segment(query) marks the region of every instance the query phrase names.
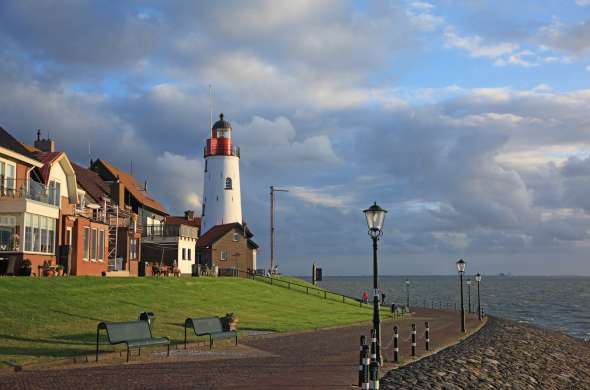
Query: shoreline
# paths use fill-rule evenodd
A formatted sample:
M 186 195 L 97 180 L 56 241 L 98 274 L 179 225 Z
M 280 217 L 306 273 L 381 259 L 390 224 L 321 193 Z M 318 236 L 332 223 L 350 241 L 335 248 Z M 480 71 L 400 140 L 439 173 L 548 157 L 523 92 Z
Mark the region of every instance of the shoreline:
M 490 316 L 486 325 L 476 333 L 455 345 L 442 350 L 437 353 L 388 372 L 381 379 L 381 389 L 465 389 L 520 388 L 577 389 L 590 388 L 590 343 L 558 331 Z

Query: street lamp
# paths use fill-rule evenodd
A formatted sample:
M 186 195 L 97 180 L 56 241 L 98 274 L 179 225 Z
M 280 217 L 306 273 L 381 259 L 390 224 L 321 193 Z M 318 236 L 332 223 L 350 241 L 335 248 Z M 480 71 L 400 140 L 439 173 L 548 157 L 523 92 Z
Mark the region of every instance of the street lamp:
M 377 243 L 383 233 L 382 230 L 385 217 L 387 211 L 378 206 L 375 201 L 374 205 L 363 211 L 366 217 L 368 228 L 368 233 L 373 241 L 373 304 L 374 308 L 373 313 L 373 328 L 376 332 L 377 343 L 376 348 L 376 354 L 379 365 L 381 365 L 382 361 L 381 353 L 380 349 L 381 341 L 379 303 L 378 276 Z
M 475 277 L 475 279 L 477 283 L 477 287 L 478 305 L 478 318 L 480 322 L 481 320 L 481 311 L 480 292 L 480 286 L 481 278 L 482 280 L 481 274 L 478 273 Z
M 465 271 L 466 263 L 463 259 L 458 260 L 456 263 L 460 278 L 460 288 L 461 300 L 460 298 L 461 306 L 461 330 L 464 334 L 466 332 L 465 323 L 464 301 L 463 292 L 463 275 Z
M 472 313 L 471 307 L 472 309 L 471 302 L 471 286 L 472 282 L 471 279 L 468 279 L 466 282 L 466 283 L 468 287 L 468 313 Z
M 406 286 L 407 298 L 407 307 L 409 311 L 410 303 L 410 292 L 409 290 L 410 286 L 410 282 L 407 277 L 405 283 Z

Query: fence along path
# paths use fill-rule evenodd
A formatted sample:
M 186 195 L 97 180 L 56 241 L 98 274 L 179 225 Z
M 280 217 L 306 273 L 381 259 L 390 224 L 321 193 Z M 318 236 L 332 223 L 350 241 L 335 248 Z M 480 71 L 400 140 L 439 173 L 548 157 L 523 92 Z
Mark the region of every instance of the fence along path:
M 290 280 L 285 280 L 264 275 L 256 275 L 251 272 L 241 271 L 240 269 L 239 273 L 245 275 L 249 278 L 260 282 L 275 286 L 289 289 L 324 299 L 336 302 L 363 307 L 364 306 L 372 309 L 372 305 L 364 305 L 360 299 L 337 293 L 311 286 L 307 286 Z

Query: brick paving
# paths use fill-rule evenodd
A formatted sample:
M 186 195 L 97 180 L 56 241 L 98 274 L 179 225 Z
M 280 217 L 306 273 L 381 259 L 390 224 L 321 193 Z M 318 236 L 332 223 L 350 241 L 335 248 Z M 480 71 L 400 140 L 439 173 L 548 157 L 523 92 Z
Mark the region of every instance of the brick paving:
M 52 367 L 48 369 L 26 369 L 17 373 L 0 372 L 0 389 L 16 390 L 21 389 L 200 389 L 333 389 L 352 389 L 357 382 L 359 338 L 362 333 L 368 336 L 370 324 L 350 326 L 295 333 L 258 336 L 243 339 L 240 346 L 220 345 L 213 354 L 199 350 L 198 359 L 190 359 L 190 353 L 170 358 L 162 357 L 160 352 L 143 353 L 141 358 L 134 356 L 134 362 L 126 364 L 123 359 L 107 361 L 109 365 L 90 363 L 68 367 Z M 394 324 L 400 328 L 400 353 L 403 361 L 409 361 L 411 323 L 417 323 L 417 353 L 424 356 L 424 321 L 429 321 L 431 329 L 431 351 L 456 342 L 461 338 L 458 313 L 453 311 L 417 309 L 413 318 L 400 320 L 384 319 L 382 327 L 382 344 L 389 347 L 384 353 L 385 358 L 391 361 L 393 357 L 391 340 Z M 468 319 L 468 328 L 473 329 L 480 324 L 472 314 Z M 386 363 L 383 372 L 396 366 L 391 363 Z

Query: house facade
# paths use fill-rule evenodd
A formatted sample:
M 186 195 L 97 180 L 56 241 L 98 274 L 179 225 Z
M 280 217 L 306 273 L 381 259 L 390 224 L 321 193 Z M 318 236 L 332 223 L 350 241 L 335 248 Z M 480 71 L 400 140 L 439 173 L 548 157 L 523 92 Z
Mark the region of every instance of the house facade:
M 148 225 L 152 226 L 163 224 L 167 214 L 166 209 L 147 192 L 147 186 L 140 186 L 134 177 L 104 160 L 99 159 L 91 163 L 90 170 L 94 172 L 108 185 L 110 192 L 109 205 L 105 206 L 111 231 L 109 241 L 110 254 L 109 259 L 109 270 L 115 272 L 126 272 L 130 275 L 137 277 L 140 273 L 139 263 L 142 256 L 142 227 Z
M 232 223 L 230 224 L 216 225 L 198 239 L 197 244 L 197 260 L 201 270 L 206 269 L 212 270 L 217 269 L 218 275 L 235 276 L 245 276 L 250 272 L 256 271 L 258 245 L 251 239 L 253 235 L 246 226 L 239 223 Z
M 40 161 L 9 133 L 0 126 L 0 274 L 18 274 L 25 258 L 31 262 L 33 272 L 37 272 L 44 261 L 56 262 L 55 254 L 58 231 L 58 223 L 60 216 L 60 198 L 56 192 L 55 187 L 51 188 L 46 187 L 40 177 L 32 178 L 36 169 L 42 168 L 44 164 Z
M 142 241 L 142 260 L 152 264 L 157 263 L 175 267 L 179 270 L 181 274 L 193 274 L 193 266 L 196 262 L 196 245 L 199 234 L 200 218 L 194 217 L 194 212 L 190 210 L 185 212 L 185 216 L 167 216 L 163 224 L 158 224 L 146 225 L 142 230 L 143 234 Z

